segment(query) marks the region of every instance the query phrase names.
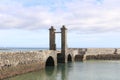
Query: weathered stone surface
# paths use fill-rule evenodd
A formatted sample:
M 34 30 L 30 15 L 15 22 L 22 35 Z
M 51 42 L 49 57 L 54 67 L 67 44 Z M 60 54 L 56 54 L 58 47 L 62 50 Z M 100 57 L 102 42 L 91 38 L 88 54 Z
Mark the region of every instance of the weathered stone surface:
M 115 50 L 114 48 L 88 48 L 86 52 L 86 55 L 92 55 L 105 54 L 114 54 Z
M 78 54 L 76 55 L 75 60 L 79 61 L 78 60 L 80 61 L 80 58 L 83 58 L 83 62 L 85 60 L 120 60 L 120 54 L 119 56 L 120 52 L 120 49 L 118 48 L 119 49 L 113 48 L 70 48 L 67 50 L 73 51 L 74 50 L 78 50 Z
M 75 57 L 75 61 L 83 61 L 83 55 L 76 55 Z
M 116 54 L 120 54 L 120 48 L 118 48 L 116 52 Z
M 120 60 L 120 54 L 119 56 L 120 50 L 120 49 L 110 48 L 88 48 L 83 58 L 83 60 L 93 60 L 91 59 L 96 60 Z
M 98 55 L 87 55 L 85 59 L 88 60 L 120 60 L 120 54 L 102 54 Z
M 0 79 L 1 79 L 15 75 L 24 73 L 32 71 L 37 70 L 44 68 L 45 68 L 46 61 L 50 55 L 53 59 L 54 61 L 55 66 L 56 64 L 57 66 L 57 55 L 56 51 L 48 50 L 44 51 L 37 51 L 21 52 L 1 52 L 0 55 Z

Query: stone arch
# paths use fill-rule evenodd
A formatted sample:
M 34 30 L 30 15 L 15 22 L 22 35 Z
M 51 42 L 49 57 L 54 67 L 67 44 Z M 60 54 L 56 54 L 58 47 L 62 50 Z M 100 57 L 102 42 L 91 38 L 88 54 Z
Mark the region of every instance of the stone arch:
M 44 66 L 54 66 L 55 64 L 54 59 L 50 56 L 49 56 L 46 61 L 46 65 Z
M 77 61 L 83 61 L 83 59 L 84 55 L 75 55 L 74 60 Z
M 67 57 L 67 61 L 70 62 L 72 62 L 72 56 L 69 54 Z

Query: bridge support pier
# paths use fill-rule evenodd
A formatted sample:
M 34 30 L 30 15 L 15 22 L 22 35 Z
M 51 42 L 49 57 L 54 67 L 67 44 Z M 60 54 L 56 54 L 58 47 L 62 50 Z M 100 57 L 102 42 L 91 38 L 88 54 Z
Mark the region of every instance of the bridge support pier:
M 55 37 L 55 30 L 57 30 L 53 28 L 53 26 L 51 26 L 51 28 L 49 30 L 50 34 L 49 32 L 50 37 L 49 35 L 50 41 L 49 47 L 50 45 L 49 50 L 56 50 Z
M 61 29 L 61 52 L 60 59 L 61 61 L 59 62 L 66 63 L 67 61 L 67 55 L 66 57 L 67 51 L 67 33 L 66 35 L 67 31 L 67 28 L 65 28 L 64 24 Z
M 66 56 L 60 53 L 61 54 L 57 54 L 57 62 L 60 63 L 67 63 L 67 59 Z

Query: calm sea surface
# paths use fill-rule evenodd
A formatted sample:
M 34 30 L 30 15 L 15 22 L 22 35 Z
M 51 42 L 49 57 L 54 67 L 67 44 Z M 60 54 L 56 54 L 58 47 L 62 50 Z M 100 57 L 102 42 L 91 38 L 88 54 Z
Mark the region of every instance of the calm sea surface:
M 84 62 L 77 62 L 65 64 L 58 64 L 58 66 L 56 67 L 46 67 L 46 69 L 40 71 L 34 72 L 29 73 L 21 75 L 8 79 L 6 80 L 120 80 L 120 61 L 88 61 Z

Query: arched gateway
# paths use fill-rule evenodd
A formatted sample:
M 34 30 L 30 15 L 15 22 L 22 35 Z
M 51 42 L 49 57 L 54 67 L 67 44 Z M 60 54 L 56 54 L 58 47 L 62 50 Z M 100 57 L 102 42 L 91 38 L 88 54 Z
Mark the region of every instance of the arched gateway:
M 67 58 L 67 61 L 70 62 L 72 61 L 72 56 L 69 54 Z
M 51 28 L 49 30 L 50 34 L 49 32 L 50 38 L 49 36 L 50 41 L 49 48 L 51 50 L 56 50 L 55 36 L 56 33 L 61 33 L 61 53 L 57 54 L 57 62 L 60 63 L 65 63 L 69 61 L 72 61 L 74 59 L 73 56 L 72 56 L 68 54 L 67 41 L 67 28 L 63 25 L 61 29 L 61 32 L 56 32 L 56 28 L 55 30 L 53 26 L 51 26 Z
M 50 55 L 46 61 L 46 65 L 44 66 L 54 66 L 55 65 L 54 60 Z

